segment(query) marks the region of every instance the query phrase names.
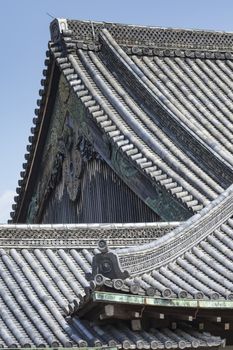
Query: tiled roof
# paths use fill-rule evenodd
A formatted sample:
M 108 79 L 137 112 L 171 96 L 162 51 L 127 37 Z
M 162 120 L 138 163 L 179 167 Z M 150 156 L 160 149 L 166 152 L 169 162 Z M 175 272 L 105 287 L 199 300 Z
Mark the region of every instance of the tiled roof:
M 215 198 L 233 182 L 232 136 L 233 124 L 232 114 L 233 108 L 233 97 L 231 93 L 233 64 L 232 47 L 233 33 L 165 29 L 161 28 L 129 26 L 105 23 L 73 21 L 60 19 L 51 23 L 52 41 L 49 46 L 47 65 L 48 69 L 44 73 L 47 79 L 42 82 L 44 88 L 40 91 L 41 99 L 38 103 L 40 109 L 36 110 L 35 128 L 31 137 L 26 158 L 29 162 L 24 165 L 25 170 L 19 183 L 17 203 L 21 203 L 28 182 L 29 170 L 32 165 L 33 155 L 37 147 L 37 130 L 41 128 L 45 106 L 45 97 L 49 91 L 54 59 L 89 115 L 107 137 L 108 141 L 120 150 L 134 165 L 155 183 L 170 193 L 173 198 L 186 207 L 190 214 L 197 212 Z M 15 218 L 20 208 L 14 204 Z
M 160 187 L 192 214 L 199 212 L 182 225 L 174 224 L 81 225 L 12 225 L 0 226 L 0 346 L 6 347 L 113 346 L 128 348 L 176 348 L 218 346 L 224 345 L 224 341 L 218 337 L 195 331 L 195 323 L 189 328 L 186 322 L 180 322 L 177 327 L 149 327 L 133 331 L 128 321 L 103 322 L 82 318 L 78 312 L 93 302 L 93 289 L 115 292 L 119 295 L 150 295 L 153 300 L 197 302 L 206 300 L 212 309 L 220 302 L 233 303 L 233 263 L 232 259 L 233 239 L 232 201 L 233 191 L 230 186 L 233 181 L 232 134 L 232 121 L 233 99 L 231 92 L 233 63 L 233 33 L 180 30 L 76 21 L 54 20 L 51 25 L 52 41 L 49 45 L 48 58 L 39 100 L 27 154 L 12 216 L 15 222 L 23 204 L 25 194 L 30 188 L 30 173 L 44 140 L 39 137 L 46 124 L 46 112 L 55 70 L 60 69 L 90 118 L 103 133 L 104 138 L 120 152 L 155 185 Z M 114 265 L 115 276 L 109 278 L 112 258 L 118 263 Z M 106 252 L 106 240 L 111 250 Z
M 200 347 L 223 346 L 224 344 L 220 337 L 212 336 L 208 333 L 204 334 L 196 331 L 190 328 L 171 330 L 167 328 L 158 330 L 152 328 L 149 332 L 145 331 L 134 332 L 122 322 L 119 322 L 113 325 L 109 324 L 101 327 L 97 325 L 91 325 L 87 322 L 83 323 L 76 317 L 74 317 L 71 322 L 75 329 L 79 331 L 83 328 L 83 324 L 85 324 L 86 330 L 86 334 L 88 334 L 93 344 L 98 345 L 103 344 L 98 339 L 100 338 L 104 340 L 104 343 L 113 346 L 121 347 L 124 349 L 160 349 L 179 348 L 181 349 L 191 347 L 199 348 Z
M 109 261 L 109 267 L 107 273 L 103 273 L 102 260 L 93 260 L 93 270 L 97 276 L 93 276 L 98 286 L 105 285 L 117 290 L 130 291 L 134 289 L 135 293 L 160 296 L 160 297 L 183 298 L 205 299 L 222 300 L 226 299 L 233 300 L 233 262 L 232 258 L 233 240 L 233 220 L 232 216 L 233 206 L 233 185 L 214 201 L 198 213 L 174 230 L 155 241 L 144 245 L 124 248 L 120 248 L 114 251 L 119 262 L 120 271 L 127 271 L 128 278 L 124 278 L 116 274 L 111 277 L 111 268 L 116 271 L 116 266 L 111 266 L 111 256 L 109 257 L 103 240 L 99 245 L 102 250 L 103 262 Z M 97 254 L 99 259 L 102 254 Z M 95 266 L 97 262 L 97 271 Z
M 177 50 L 176 52 L 184 50 L 191 50 L 196 52 L 205 51 L 212 51 L 216 53 L 216 58 L 219 57 L 219 52 L 228 52 L 230 58 L 230 53 L 233 48 L 233 36 L 231 32 L 204 30 L 182 29 L 174 28 L 167 28 L 151 26 L 134 25 L 104 22 L 72 20 L 59 19 L 61 28 L 64 32 L 67 28 L 72 31 L 71 34 L 72 39 L 87 45 L 93 43 L 99 44 L 99 37 L 101 34 L 101 30 L 106 28 L 109 32 L 117 41 L 121 45 L 126 45 L 132 47 L 136 45 L 140 45 L 144 48 L 149 47 L 171 50 Z
M 142 348 L 146 349 L 167 348 L 205 347 L 225 345 L 223 341 L 218 337 L 195 331 L 186 325 L 173 330 L 165 328 L 161 329 L 146 329 L 136 332 L 132 331 L 128 323 L 124 322 L 113 324 L 102 324 L 81 319 L 76 316 L 72 317 L 67 316 L 70 312 L 70 308 L 75 307 L 83 300 L 89 289 L 89 282 L 85 279 L 85 274 L 91 272 L 91 263 L 93 256 L 97 251 L 92 248 L 72 247 L 63 247 L 63 242 L 58 237 L 62 231 L 62 237 L 71 235 L 74 241 L 80 238 L 87 227 L 80 225 L 80 229 L 72 226 L 48 227 L 48 225 L 22 227 L 7 225 L 0 227 L 1 245 L 8 231 L 10 235 L 16 231 L 20 234 L 21 246 L 14 245 L 10 247 L 0 248 L 0 276 L 1 280 L 0 293 L 0 347 L 14 348 L 19 347 L 36 347 L 105 346 L 117 346 L 125 349 Z M 52 243 L 50 248 L 38 248 L 33 236 L 46 241 L 51 237 Z M 103 237 L 109 236 L 110 228 L 102 225 L 101 230 Z M 89 245 L 94 230 L 98 230 L 98 228 L 89 227 Z M 28 238 L 32 234 L 31 244 L 28 243 Z M 143 227 L 133 227 L 140 232 Z M 122 233 L 122 228 L 118 227 L 119 233 Z
M 0 248 L 27 248 L 47 248 L 51 247 L 70 248 L 96 248 L 100 237 L 103 239 L 107 239 L 109 246 L 114 248 L 134 245 L 136 244 L 140 245 L 144 243 L 148 243 L 155 240 L 169 232 L 180 224 L 179 222 L 161 222 L 157 223 L 144 223 L 122 224 L 45 224 L 31 225 L 27 224 L 5 225 L 0 225 Z

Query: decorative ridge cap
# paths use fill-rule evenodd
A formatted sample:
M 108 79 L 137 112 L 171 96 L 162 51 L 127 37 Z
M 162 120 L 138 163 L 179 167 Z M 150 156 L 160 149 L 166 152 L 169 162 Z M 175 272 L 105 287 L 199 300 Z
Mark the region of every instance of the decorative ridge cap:
M 126 24 L 106 22 L 87 21 L 64 19 L 55 19 L 51 24 L 51 29 L 54 25 L 55 38 L 59 30 L 62 35 L 64 24 L 65 22 L 66 28 L 65 30 L 71 33 L 72 40 L 85 43 L 99 43 L 99 31 L 104 28 L 107 28 L 120 45 L 145 45 L 146 47 L 155 46 L 173 49 L 195 50 L 228 51 L 233 51 L 233 32 L 225 31 L 220 31 L 200 29 L 191 29 L 175 28 L 152 26 Z
M 194 215 L 189 219 L 182 223 L 181 225 L 165 235 L 165 236 L 148 245 L 148 247 L 144 246 L 131 248 L 136 252 L 144 251 L 145 248 L 149 249 L 158 247 L 163 245 L 167 243 L 175 238 L 177 239 L 178 234 L 183 234 L 187 231 L 194 227 L 196 227 L 202 223 L 203 219 L 212 219 L 211 213 L 213 212 L 217 214 L 217 211 L 220 210 L 223 217 L 221 223 L 229 218 L 232 214 L 232 212 L 229 213 L 227 210 L 226 215 L 223 210 L 225 206 L 229 207 L 229 201 L 233 202 L 233 185 L 232 185 L 222 193 L 214 200 L 212 201 L 198 213 Z M 122 255 L 126 253 L 124 248 L 117 250 L 118 254 Z M 215 227 L 210 229 L 215 229 Z
M 188 28 L 172 27 L 160 26 L 150 25 L 136 24 L 132 24 L 116 22 L 99 21 L 93 20 L 84 20 L 65 18 L 67 19 L 61 18 L 55 18 L 58 20 L 65 20 L 68 22 L 73 22 L 77 23 L 82 24 L 82 23 L 92 25 L 90 24 L 105 25 L 123 26 L 130 27 L 135 27 L 143 29 L 143 28 L 148 29 L 153 29 L 178 31 L 195 32 L 220 33 L 218 34 L 229 34 L 233 35 L 233 31 L 217 30 L 213 29 L 195 28 Z
M 60 40 L 63 33 L 63 32 L 68 30 L 67 20 L 63 18 L 55 18 L 50 24 L 50 33 L 52 42 L 56 43 Z
M 111 280 L 115 279 L 119 280 L 122 286 L 124 280 L 130 276 L 129 272 L 122 268 L 118 255 L 114 251 L 110 251 L 107 240 L 101 239 L 98 243 L 98 247 L 99 253 L 93 256 L 92 265 L 92 271 L 91 275 L 87 275 L 86 277 L 93 281 L 95 286 L 102 286 L 105 282 L 106 278 Z
M 168 227 L 172 228 L 178 226 L 181 222 L 171 222 L 145 223 L 140 223 L 105 223 L 83 224 L 0 224 L 0 231 L 3 229 L 19 229 L 26 230 L 24 229 L 32 230 L 36 230 L 41 229 L 45 230 L 60 229 L 72 230 L 73 229 L 88 229 L 97 230 L 102 229 L 106 230 L 117 229 L 135 229 Z
M 162 237 L 149 243 L 124 248 L 120 248 L 110 251 L 107 248 L 107 241 L 101 240 L 98 245 L 99 252 L 92 261 L 92 278 L 96 283 L 103 284 L 106 278 L 115 279 L 119 279 L 122 281 L 129 276 L 138 276 L 142 274 L 147 273 L 153 269 L 156 269 L 176 259 L 204 239 L 223 224 L 228 219 L 232 216 L 233 208 L 233 184 L 228 189 L 221 194 L 217 199 L 213 201 L 198 213 L 177 228 L 168 233 Z M 103 244 L 105 250 L 101 249 Z
M 208 205 L 198 213 L 177 228 L 168 233 L 161 238 L 154 240 L 150 243 L 124 248 L 115 249 L 114 253 L 119 260 L 119 266 L 130 273 L 131 276 L 137 276 L 150 271 L 152 269 L 156 269 L 176 259 L 187 251 L 191 249 L 218 228 L 232 216 L 233 210 L 233 184 L 227 190 L 222 193 L 219 197 Z
M 14 248 L 20 249 L 26 247 L 32 249 L 36 248 L 67 249 L 73 248 L 78 249 L 95 249 L 100 238 L 107 239 L 111 248 L 114 249 L 121 247 L 129 246 L 137 244 L 142 244 L 154 240 L 175 228 L 180 223 L 165 223 L 157 225 L 152 223 L 148 225 L 143 223 L 141 224 L 31 224 L 0 225 L 0 247 L 5 249 Z

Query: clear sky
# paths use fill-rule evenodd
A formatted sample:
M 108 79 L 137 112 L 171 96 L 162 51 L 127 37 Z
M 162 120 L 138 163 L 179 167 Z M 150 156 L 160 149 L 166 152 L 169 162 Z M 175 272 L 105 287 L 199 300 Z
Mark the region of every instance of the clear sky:
M 233 0 L 62 0 L 10 0 L 6 1 L 0 0 L 1 7 L 0 64 L 1 76 L 0 93 L 0 181 L 0 224 L 7 221 L 13 200 L 23 162 L 37 99 L 44 66 L 45 53 L 49 36 L 49 24 L 52 19 L 48 14 L 55 17 L 135 24 L 150 25 L 168 27 L 206 29 L 233 31 Z

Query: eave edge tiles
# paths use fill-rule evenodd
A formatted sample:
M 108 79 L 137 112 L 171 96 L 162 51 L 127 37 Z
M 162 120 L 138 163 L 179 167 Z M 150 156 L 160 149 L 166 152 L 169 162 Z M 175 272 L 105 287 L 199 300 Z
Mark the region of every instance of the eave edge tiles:
M 213 40 L 215 43 L 215 50 L 231 50 L 232 33 L 188 30 L 176 30 L 152 27 L 147 28 L 139 26 L 129 26 L 107 23 L 102 23 L 79 21 L 73 21 L 62 19 L 56 19 L 51 24 L 51 36 L 54 43 L 49 44 L 50 49 L 56 59 L 64 55 L 76 52 L 80 47 L 84 50 L 97 52 L 100 48 L 99 43 L 99 33 L 104 28 L 119 41 L 120 45 L 124 45 L 119 40 L 119 35 L 115 33 L 115 31 L 120 33 L 126 31 L 130 35 L 139 35 L 140 31 L 137 30 L 143 30 L 143 34 L 146 38 L 147 35 L 156 37 L 159 42 L 161 34 L 164 37 L 171 37 L 174 35 L 182 41 L 182 45 L 186 45 L 186 51 L 190 44 L 187 40 L 195 41 L 197 36 L 201 38 L 202 47 L 206 45 L 207 52 L 211 48 L 207 44 L 208 40 Z M 203 204 L 192 195 L 188 194 L 182 196 L 189 199 L 184 203 L 191 215 L 202 208 Z M 75 42 L 75 35 L 81 35 L 79 30 L 83 31 L 84 35 L 81 41 L 85 41 L 87 37 L 92 40 L 94 38 L 95 43 L 94 45 L 90 42 L 82 47 L 79 42 Z M 18 196 L 15 199 L 17 203 L 13 205 L 14 212 L 12 213 L 13 221 L 16 221 L 19 209 L 19 205 L 21 200 Z M 18 193 L 23 193 L 25 180 L 28 175 L 28 171 L 22 173 L 23 178 L 20 182 L 20 186 L 17 190 Z M 28 149 L 30 153 L 27 156 L 28 161 L 24 167 L 28 169 L 31 166 L 29 161 L 34 151 L 34 136 L 33 143 Z M 174 51 L 167 49 L 165 55 L 173 57 Z M 39 102 L 40 110 L 35 113 L 40 115 L 42 110 L 43 113 L 43 103 Z M 221 51 L 219 56 L 213 56 L 214 59 L 223 59 Z M 204 58 L 195 50 L 195 57 L 200 58 Z M 174 186 L 173 182 L 167 185 L 168 188 Z M 157 53 L 148 51 L 149 56 Z M 152 45 L 152 41 L 148 40 L 148 45 Z M 223 56 L 227 59 L 230 59 L 229 52 L 227 57 Z M 133 55 L 137 54 L 137 50 L 134 50 Z M 50 61 L 46 60 L 46 65 L 48 65 Z M 40 95 L 44 96 L 44 92 L 40 93 Z M 171 193 L 176 192 L 173 189 Z M 39 123 L 36 120 L 36 125 Z M 203 203 L 206 201 L 204 198 Z M 96 45 L 96 39 L 98 42 Z M 182 199 L 181 202 L 183 206 Z

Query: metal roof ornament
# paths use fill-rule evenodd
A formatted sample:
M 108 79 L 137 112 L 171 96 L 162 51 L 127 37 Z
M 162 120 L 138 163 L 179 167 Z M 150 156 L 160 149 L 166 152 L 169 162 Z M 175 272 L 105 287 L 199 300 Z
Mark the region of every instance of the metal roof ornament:
M 102 276 L 109 279 L 121 279 L 123 280 L 129 277 L 129 272 L 124 270 L 122 270 L 118 256 L 113 252 L 109 250 L 108 246 L 107 241 L 102 239 L 98 243 L 98 249 L 101 251 L 93 257 L 92 266 L 92 277 L 95 281 L 97 276 L 98 276 L 97 280 L 100 281 L 101 277 Z
M 67 20 L 62 18 L 57 18 L 51 22 L 50 26 L 50 30 L 51 40 L 55 43 L 56 43 L 60 40 L 61 36 L 62 33 L 68 30 L 68 27 Z

